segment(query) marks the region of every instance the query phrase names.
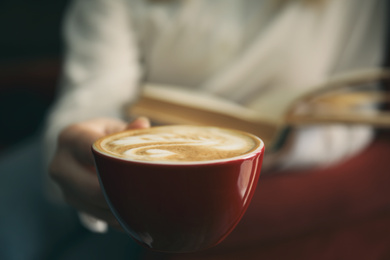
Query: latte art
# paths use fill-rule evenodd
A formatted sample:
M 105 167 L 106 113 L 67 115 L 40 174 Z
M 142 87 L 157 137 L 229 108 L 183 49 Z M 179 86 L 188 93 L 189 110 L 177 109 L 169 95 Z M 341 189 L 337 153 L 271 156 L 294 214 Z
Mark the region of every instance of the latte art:
M 218 160 L 235 157 L 248 153 L 256 149 L 259 145 L 259 141 L 250 135 L 226 129 L 210 127 L 180 126 L 167 126 L 163 127 L 157 127 L 148 129 L 132 130 L 103 139 L 100 143 L 100 149 L 109 154 L 122 158 L 139 161 L 193 162 L 200 161 Z

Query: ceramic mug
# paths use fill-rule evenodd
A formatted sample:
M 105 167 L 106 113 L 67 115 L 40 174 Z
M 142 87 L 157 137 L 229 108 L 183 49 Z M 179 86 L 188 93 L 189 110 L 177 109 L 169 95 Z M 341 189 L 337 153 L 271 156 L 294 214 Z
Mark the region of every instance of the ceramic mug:
M 221 242 L 236 226 L 244 214 L 253 196 L 260 175 L 260 171 L 264 153 L 264 145 L 260 138 L 247 133 L 240 133 L 252 139 L 254 143 L 254 148 L 242 155 L 224 159 L 177 163 L 179 162 L 141 161 L 133 159 L 124 158 L 108 153 L 102 149 L 101 142 L 110 138 L 126 135 L 133 132 L 130 130 L 99 139 L 92 147 L 101 188 L 111 210 L 125 231 L 138 243 L 152 250 L 166 252 L 193 252 L 214 246 Z

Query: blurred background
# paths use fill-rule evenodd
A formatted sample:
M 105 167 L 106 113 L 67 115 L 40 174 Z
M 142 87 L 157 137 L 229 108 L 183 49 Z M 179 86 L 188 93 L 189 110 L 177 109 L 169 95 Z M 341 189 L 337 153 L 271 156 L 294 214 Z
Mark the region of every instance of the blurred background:
M 60 68 L 60 59 L 62 51 L 61 34 L 61 23 L 64 11 L 69 0 L 0 0 L 0 154 L 4 152 L 6 148 L 17 144 L 37 133 L 43 121 L 45 114 L 55 95 L 55 89 Z

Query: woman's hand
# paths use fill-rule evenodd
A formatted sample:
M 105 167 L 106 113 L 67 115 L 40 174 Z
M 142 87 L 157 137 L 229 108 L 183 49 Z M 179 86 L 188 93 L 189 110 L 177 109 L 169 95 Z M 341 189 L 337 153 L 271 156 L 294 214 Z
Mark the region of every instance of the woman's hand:
M 67 203 L 80 211 L 88 214 L 96 218 L 104 221 L 114 228 L 119 228 L 119 225 L 109 209 L 101 190 L 94 166 L 94 161 L 91 150 L 91 146 L 95 140 L 106 135 L 128 129 L 145 128 L 151 127 L 149 121 L 145 118 L 140 118 L 129 124 L 117 119 L 105 118 L 101 118 L 74 124 L 64 129 L 59 135 L 57 150 L 51 163 L 49 170 L 49 174 L 60 187 L 63 193 L 64 198 Z

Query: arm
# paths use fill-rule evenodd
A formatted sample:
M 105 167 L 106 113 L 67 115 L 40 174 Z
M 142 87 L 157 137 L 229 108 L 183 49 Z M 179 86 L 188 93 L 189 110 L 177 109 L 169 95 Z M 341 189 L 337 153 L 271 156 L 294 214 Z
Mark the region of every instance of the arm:
M 120 1 L 98 0 L 94 1 L 82 0 L 76 0 L 70 7 L 65 17 L 64 26 L 65 47 L 66 51 L 64 59 L 64 65 L 60 87 L 60 96 L 48 117 L 45 137 L 48 159 L 53 155 L 57 138 L 61 130 L 72 123 L 78 122 L 96 117 L 113 117 L 120 118 L 122 106 L 136 97 L 137 87 L 141 73 L 138 57 L 138 52 L 132 31 L 130 18 L 125 4 Z
M 138 52 L 135 42 L 127 9 L 122 1 L 98 0 L 94 1 L 84 0 L 76 0 L 70 7 L 65 17 L 64 26 L 65 48 L 66 49 L 59 96 L 47 119 L 44 139 L 46 160 L 46 165 L 50 162 L 56 149 L 57 139 L 62 129 L 73 123 L 97 117 L 110 117 L 121 118 L 121 110 L 124 104 L 133 100 L 136 96 L 138 82 L 141 74 L 141 70 L 138 60 Z M 56 189 L 51 189 L 52 194 Z M 53 188 L 53 184 L 48 187 Z
M 106 134 L 125 129 L 127 124 L 121 118 L 121 111 L 123 106 L 135 98 L 141 71 L 138 59 L 138 53 L 135 43 L 127 8 L 123 1 L 99 0 L 94 1 L 84 0 L 75 0 L 65 18 L 64 30 L 66 42 L 66 52 L 63 73 L 59 98 L 48 116 L 45 136 L 46 162 L 50 167 L 50 176 L 56 181 L 57 187 L 51 179 L 47 178 L 49 194 L 53 199 L 60 199 L 61 193 L 67 202 L 79 210 L 85 212 L 114 224 L 114 220 L 109 212 L 101 193 L 91 158 L 90 146 L 94 140 Z M 147 127 L 149 123 L 134 124 L 130 127 Z

